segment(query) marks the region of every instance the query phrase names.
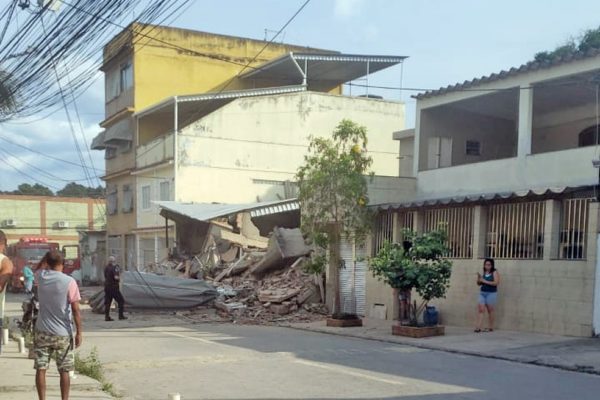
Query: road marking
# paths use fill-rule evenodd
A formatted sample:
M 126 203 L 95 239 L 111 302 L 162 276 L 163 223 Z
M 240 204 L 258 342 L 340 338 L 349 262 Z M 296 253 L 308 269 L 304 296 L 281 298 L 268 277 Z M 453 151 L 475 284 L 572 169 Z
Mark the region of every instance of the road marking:
M 170 332 L 163 332 L 164 334 L 182 338 L 192 340 L 198 341 L 207 344 L 215 344 L 214 341 L 205 339 L 204 338 L 194 337 L 176 333 Z
M 367 379 L 372 381 L 394 385 L 405 385 L 405 383 L 397 381 L 399 380 L 388 379 L 365 373 L 359 372 L 353 369 L 330 365 L 314 362 L 302 360 L 295 360 L 296 363 L 319 368 L 343 374 L 360 378 Z

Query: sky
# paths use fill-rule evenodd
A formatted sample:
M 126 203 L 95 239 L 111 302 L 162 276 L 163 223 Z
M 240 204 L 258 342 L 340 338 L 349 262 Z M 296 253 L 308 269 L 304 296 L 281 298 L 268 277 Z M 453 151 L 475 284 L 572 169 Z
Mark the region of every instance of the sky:
M 370 85 L 433 89 L 478 77 L 525 63 L 538 51 L 550 50 L 587 29 L 600 26 L 600 1 L 594 0 L 312 0 L 277 40 L 293 44 L 330 49 L 348 53 L 395 55 L 408 56 L 402 72 L 400 66 L 371 75 Z M 210 32 L 261 39 L 265 39 L 265 28 L 270 39 L 306 0 L 194 0 L 190 8 L 169 25 Z M 52 160 L 0 140 L 0 190 L 14 190 L 19 183 L 42 183 L 54 190 L 73 180 L 86 185 L 83 168 Z M 80 163 L 65 113 L 57 110 L 50 115 L 42 115 L 24 120 L 14 120 L 0 124 L 0 135 L 32 149 L 72 162 Z M 103 120 L 104 100 L 103 75 L 99 72 L 91 88 L 78 99 L 77 107 L 88 145 L 100 130 L 98 123 Z M 413 91 L 370 90 L 389 99 L 405 101 L 406 105 L 406 128 L 414 127 L 415 100 L 411 98 Z M 103 152 L 83 150 L 87 165 L 94 163 L 94 185 L 100 184 L 104 166 Z M 77 118 L 72 108 L 71 115 L 78 127 Z M 2 6 L 9 0 L 0 0 Z

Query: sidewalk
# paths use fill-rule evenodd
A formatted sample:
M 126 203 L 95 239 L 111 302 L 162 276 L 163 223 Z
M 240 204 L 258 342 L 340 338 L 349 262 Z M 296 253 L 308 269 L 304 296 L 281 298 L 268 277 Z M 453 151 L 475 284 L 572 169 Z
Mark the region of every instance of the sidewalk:
M 0 356 L 0 369 L 2 377 L 0 384 L 0 398 L 4 400 L 30 400 L 37 399 L 35 384 L 35 372 L 33 369 L 33 360 L 29 360 L 26 355 L 18 353 L 18 345 L 16 341 L 11 341 L 6 345 L 2 347 L 2 353 Z M 71 379 L 71 389 L 70 400 L 111 400 L 111 396 L 102 391 L 98 382 L 85 376 L 78 375 Z M 56 400 L 60 399 L 60 391 L 58 374 L 53 362 L 51 367 L 47 372 L 47 400 Z
M 327 327 L 324 321 L 285 325 L 289 328 L 400 344 L 435 350 L 499 359 L 595 374 L 600 374 L 600 339 L 554 336 L 523 332 L 503 331 L 497 331 L 486 333 L 475 333 L 470 329 L 462 327 L 447 327 L 445 336 L 417 339 L 391 335 L 392 321 L 364 318 L 363 327 L 347 328 L 335 328 Z

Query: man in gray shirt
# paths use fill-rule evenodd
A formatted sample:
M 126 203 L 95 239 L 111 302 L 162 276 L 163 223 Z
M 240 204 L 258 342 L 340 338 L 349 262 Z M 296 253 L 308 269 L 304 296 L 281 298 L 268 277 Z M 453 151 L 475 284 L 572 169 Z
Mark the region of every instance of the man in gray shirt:
M 47 253 L 45 258 L 49 269 L 40 271 L 38 278 L 38 295 L 40 308 L 35 328 L 34 350 L 35 354 L 36 384 L 39 400 L 45 400 L 46 384 L 46 371 L 49 365 L 51 356 L 54 355 L 60 376 L 61 400 L 69 400 L 70 382 L 69 372 L 74 370 L 73 337 L 72 315 L 76 328 L 74 347 L 79 347 L 82 342 L 82 332 L 80 310 L 79 306 L 80 294 L 76 281 L 71 277 L 63 273 L 63 256 L 58 250 L 52 250 Z

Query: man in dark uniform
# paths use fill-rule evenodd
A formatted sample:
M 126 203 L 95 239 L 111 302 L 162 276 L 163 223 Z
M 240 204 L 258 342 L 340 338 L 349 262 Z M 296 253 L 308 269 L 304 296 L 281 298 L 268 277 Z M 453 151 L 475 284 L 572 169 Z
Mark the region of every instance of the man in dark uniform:
M 119 320 L 123 320 L 127 319 L 124 314 L 124 299 L 119 289 L 120 277 L 120 268 L 118 265 L 114 256 L 109 256 L 109 262 L 105 268 L 104 272 L 105 282 L 105 321 L 114 321 L 110 316 L 110 309 L 113 299 L 117 302 L 119 313 Z

